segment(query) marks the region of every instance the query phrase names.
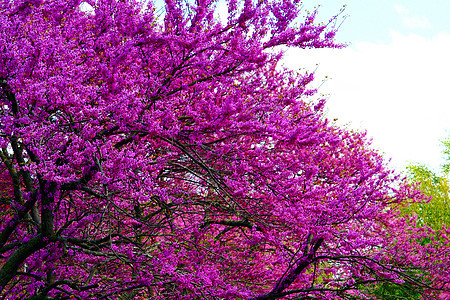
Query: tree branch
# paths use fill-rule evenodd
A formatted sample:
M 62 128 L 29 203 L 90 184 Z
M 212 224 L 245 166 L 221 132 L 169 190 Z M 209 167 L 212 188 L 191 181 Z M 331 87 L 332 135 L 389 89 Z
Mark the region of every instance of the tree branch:
M 273 289 L 272 291 L 264 295 L 258 296 L 252 300 L 257 300 L 274 299 L 283 297 L 282 293 L 286 289 L 291 285 L 301 272 L 305 269 L 314 261 L 314 257 L 316 252 L 323 242 L 324 238 L 319 238 L 314 242 L 311 248 L 312 235 L 310 234 L 307 241 L 305 248 L 304 254 L 296 262 L 296 266 L 289 271 L 286 276 L 285 274 Z
M 4 264 L 0 270 L 0 293 L 8 283 L 9 283 L 11 279 L 15 277 L 18 270 L 22 263 L 31 255 L 37 251 L 47 246 L 48 242 L 44 240 L 42 235 L 38 234 L 29 240 L 17 249 L 8 259 Z

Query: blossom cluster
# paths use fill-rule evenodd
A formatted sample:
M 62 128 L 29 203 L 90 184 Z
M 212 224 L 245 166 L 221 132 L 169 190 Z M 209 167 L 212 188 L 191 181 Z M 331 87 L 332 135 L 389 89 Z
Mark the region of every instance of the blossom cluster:
M 335 27 L 315 24 L 316 12 L 308 15 L 299 23 L 301 7 L 297 0 L 227 0 L 227 21 L 215 19 L 216 0 L 183 1 L 166 0 L 163 13 L 150 4 L 131 0 L 61 1 L 39 0 L 0 0 L 0 220 L 0 298 L 7 299 L 34 297 L 66 299 L 281 299 L 291 296 L 336 299 L 365 294 L 364 285 L 387 281 L 417 286 L 430 298 L 448 279 L 448 247 L 440 247 L 442 241 L 423 242 L 423 238 L 432 235 L 426 228 L 418 229 L 397 215 L 391 204 L 422 197 L 386 166 L 382 157 L 369 147 L 365 134 L 336 127 L 324 117 L 325 100 L 315 99 L 315 90 L 308 87 L 315 75 L 301 74 L 278 67 L 283 47 L 317 48 L 342 46 L 334 41 Z M 88 5 L 93 9 L 87 11 L 79 8 Z

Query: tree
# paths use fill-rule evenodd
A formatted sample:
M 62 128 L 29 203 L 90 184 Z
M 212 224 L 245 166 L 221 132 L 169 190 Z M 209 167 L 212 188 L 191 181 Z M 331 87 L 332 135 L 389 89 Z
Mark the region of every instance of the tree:
M 421 191 L 427 197 L 426 201 L 411 201 L 400 207 L 400 209 L 404 215 L 417 215 L 417 226 L 428 226 L 434 230 L 439 235 L 439 231 L 450 226 L 450 202 L 449 195 L 450 187 L 449 182 L 450 160 L 450 140 L 442 141 L 444 159 L 447 163 L 443 164 L 439 174 L 433 171 L 425 165 L 421 164 L 412 164 L 406 167 L 409 180 L 413 183 L 417 184 L 417 189 Z
M 425 297 L 432 297 L 448 278 L 448 249 L 433 252 L 435 244 L 420 245 L 420 238 L 428 234 L 397 215 L 390 205 L 421 196 L 385 166 L 382 157 L 369 148 L 364 134 L 341 129 L 329 123 L 323 113 L 324 101 L 310 98 L 316 91 L 307 88 L 314 74 L 299 74 L 276 66 L 282 56 L 278 46 L 307 48 L 336 47 L 333 24 L 315 25 L 316 13 L 306 15 L 303 23 L 294 24 L 299 14 L 298 1 L 227 1 L 228 17 L 226 21 L 215 19 L 216 2 L 199 0 L 195 3 L 167 0 L 161 21 L 152 5 L 131 1 L 102 0 L 89 2 L 93 11 L 80 11 L 80 1 L 0 0 L 0 155 L 9 192 L 2 196 L 2 220 L 0 224 L 0 296 L 4 299 L 239 299 L 315 298 L 328 299 L 372 297 L 359 287 L 378 282 L 389 282 L 412 289 L 420 288 Z
M 418 218 L 418 224 L 421 226 L 430 226 L 433 230 L 438 231 L 444 227 L 450 227 L 450 203 L 449 194 L 450 188 L 448 178 L 448 173 L 443 172 L 443 175 L 438 175 L 424 165 L 409 165 L 407 169 L 410 180 L 418 183 L 418 189 L 424 193 L 428 197 L 427 201 L 416 202 L 402 208 L 403 213 L 408 214 L 416 214 Z

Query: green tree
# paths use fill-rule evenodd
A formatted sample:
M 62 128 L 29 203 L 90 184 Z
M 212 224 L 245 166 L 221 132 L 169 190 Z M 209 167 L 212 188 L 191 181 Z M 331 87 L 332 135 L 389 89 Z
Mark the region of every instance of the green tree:
M 419 164 L 413 165 L 409 165 L 407 168 L 407 173 L 411 182 L 418 182 L 418 189 L 423 192 L 426 197 L 430 200 L 417 203 L 412 203 L 408 206 L 401 209 L 403 213 L 408 214 L 415 213 L 418 217 L 417 221 L 419 226 L 427 225 L 436 231 L 442 229 L 443 224 L 447 227 L 450 226 L 450 199 L 449 195 L 450 189 L 450 140 L 443 141 L 444 148 L 443 153 L 446 161 L 441 170 L 441 174 L 434 172 L 427 166 Z

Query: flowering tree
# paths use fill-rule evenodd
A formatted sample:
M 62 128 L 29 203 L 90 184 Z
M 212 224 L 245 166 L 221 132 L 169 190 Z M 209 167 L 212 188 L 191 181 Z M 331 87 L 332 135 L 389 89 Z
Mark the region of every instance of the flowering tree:
M 307 88 L 314 75 L 299 74 L 276 67 L 282 56 L 277 46 L 308 48 L 341 47 L 334 42 L 334 27 L 314 24 L 315 12 L 296 25 L 299 9 L 297 1 L 227 1 L 227 20 L 217 19 L 215 1 L 199 0 L 195 3 L 167 0 L 163 15 L 152 6 L 132 1 L 101 0 L 88 2 L 93 9 L 83 13 L 80 1 L 0 0 L 0 150 L 2 179 L 0 241 L 0 296 L 4 299 L 235 299 L 319 298 L 324 299 L 371 297 L 363 285 L 386 281 L 422 290 L 429 297 L 447 281 L 448 253 L 432 244 L 420 245 L 420 237 L 427 234 L 396 215 L 390 204 L 419 196 L 386 168 L 381 157 L 369 148 L 364 135 L 331 126 L 323 115 L 324 101 L 309 100 L 315 91 Z

